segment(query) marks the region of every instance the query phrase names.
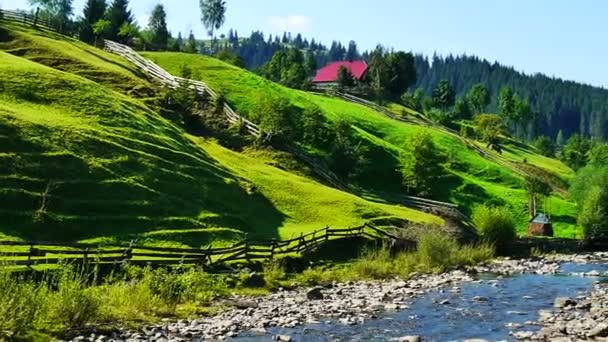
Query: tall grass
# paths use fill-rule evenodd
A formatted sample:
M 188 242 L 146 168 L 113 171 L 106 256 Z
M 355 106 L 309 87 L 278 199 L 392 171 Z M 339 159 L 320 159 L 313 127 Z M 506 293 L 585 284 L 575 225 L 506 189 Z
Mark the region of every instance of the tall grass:
M 494 257 L 494 246 L 488 243 L 484 243 L 473 245 L 460 245 L 454 240 L 440 233 L 430 232 L 421 235 L 418 242 L 417 250 L 412 252 L 402 252 L 392 257 L 389 247 L 385 246 L 375 249 L 365 249 L 359 258 L 352 263 L 343 267 L 326 269 L 320 268 L 309 268 L 297 277 L 298 281 L 307 285 L 331 281 L 340 281 L 362 279 L 384 279 L 396 277 L 406 278 L 415 272 L 430 273 L 437 273 L 442 272 L 454 266 L 473 265 Z

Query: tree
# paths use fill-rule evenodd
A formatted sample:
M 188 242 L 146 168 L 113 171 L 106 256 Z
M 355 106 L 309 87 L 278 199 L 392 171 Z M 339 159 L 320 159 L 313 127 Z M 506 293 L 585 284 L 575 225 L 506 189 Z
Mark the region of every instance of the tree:
M 569 166 L 573 169 L 577 170 L 585 166 L 587 161 L 587 154 L 591 148 L 591 141 L 579 134 L 574 134 L 569 138 L 567 143 L 564 147 L 562 153 L 562 160 Z
M 177 52 L 182 51 L 184 43 L 183 38 L 181 32 L 179 32 L 177 37 L 176 39 L 172 39 L 171 43 L 169 45 L 169 50 L 172 51 Z
M 349 43 L 347 51 L 345 58 L 348 61 L 352 61 L 358 59 L 360 55 L 359 54 L 359 53 L 356 42 L 351 40 Z
M 412 54 L 399 51 L 391 53 L 386 56 L 386 61 L 388 72 L 391 76 L 387 81 L 386 88 L 390 96 L 397 98 L 407 90 L 410 86 L 416 82 L 417 78 L 417 74 L 415 64 L 415 59 Z
M 138 26 L 134 23 L 132 23 L 124 22 L 120 28 L 118 34 L 119 39 L 124 42 L 129 42 L 130 40 L 139 36 L 140 36 L 140 31 Z
M 337 175 L 342 178 L 353 178 L 364 169 L 368 162 L 366 156 L 367 150 L 363 144 L 355 141 L 352 135 L 351 123 L 344 119 L 339 119 L 334 121 L 331 129 L 333 136 L 330 164 L 331 170 Z
M 315 74 L 318 68 L 317 62 L 316 58 L 314 54 L 311 50 L 307 50 L 305 56 L 305 67 L 309 75 L 311 76 Z
M 509 121 L 514 121 L 515 111 L 515 96 L 512 89 L 509 87 L 503 87 L 500 92 L 498 100 L 498 104 L 500 113 L 503 117 Z
M 79 23 L 79 38 L 83 41 L 89 43 L 94 43 L 98 35 L 94 34 L 93 25 L 104 17 L 106 11 L 107 5 L 105 0 L 87 0 L 83 9 L 83 15 Z
M 543 199 L 551 195 L 551 187 L 548 182 L 543 179 L 539 177 L 531 176 L 533 177 L 526 177 L 526 182 L 525 187 L 528 192 L 528 202 L 529 212 L 532 217 L 536 216 L 539 203 L 542 203 Z
M 419 132 L 410 137 L 403 148 L 403 152 L 400 157 L 401 171 L 404 185 L 412 192 L 420 196 L 428 196 L 433 194 L 434 189 L 437 189 L 437 183 L 444 175 L 444 170 L 442 166 L 442 157 L 435 146 L 430 135 L 425 132 Z
M 190 31 L 185 50 L 185 52 L 190 53 L 198 53 L 197 41 L 193 33 L 193 31 Z
M 455 99 L 455 93 L 451 85 L 448 80 L 441 80 L 438 84 L 433 91 L 432 97 L 433 105 L 438 108 L 442 109 L 443 111 L 447 111 L 450 107 L 454 105 Z
M 58 30 L 59 32 L 66 33 L 70 22 L 70 18 L 73 13 L 73 0 L 29 0 L 30 4 L 34 6 L 39 6 L 41 10 L 40 16 L 49 20 L 52 26 Z
M 225 21 L 226 7 L 226 2 L 223 0 L 200 0 L 201 20 L 203 24 L 207 30 L 209 36 L 214 38 L 214 32 L 220 29 L 223 25 Z
M 95 44 L 97 43 L 97 39 L 106 37 L 110 33 L 111 27 L 111 22 L 108 20 L 102 19 L 98 21 L 93 25 L 93 32 L 95 36 Z
M 608 144 L 602 143 L 596 143 L 587 154 L 589 164 L 593 165 L 602 166 L 608 166 Z
M 106 14 L 106 18 L 110 21 L 111 25 L 109 35 L 109 39 L 114 40 L 121 40 L 121 35 L 119 34 L 122 29 L 126 28 L 131 25 L 135 22 L 134 17 L 132 13 L 128 8 L 128 0 L 113 0 Z M 124 37 L 127 32 L 123 30 L 123 34 L 122 37 Z
M 492 114 L 480 114 L 475 119 L 475 129 L 477 132 L 488 145 L 498 143 L 499 136 L 504 133 L 506 127 L 502 118 L 496 115 Z
M 265 94 L 258 97 L 258 101 L 255 106 L 253 119 L 258 122 L 260 128 L 269 141 L 275 139 L 287 141 L 296 140 L 299 132 L 300 134 L 300 112 L 286 98 L 278 96 Z
M 371 90 L 375 96 L 377 101 L 381 101 L 385 98 L 387 89 L 386 88 L 388 81 L 391 77 L 389 67 L 386 58 L 386 53 L 384 47 L 378 45 L 374 51 L 370 54 L 368 71 L 367 76 L 370 83 Z
M 608 236 L 608 190 L 604 187 L 596 186 L 592 186 L 587 193 L 587 196 L 581 207 L 578 219 L 578 223 L 583 229 L 584 235 L 586 240 L 605 240 Z
M 280 50 L 273 56 L 270 62 L 263 67 L 262 74 L 267 78 L 275 82 L 279 82 L 288 87 L 299 89 L 304 89 L 308 87 L 308 73 L 306 68 L 304 65 L 304 57 L 301 51 L 295 48 L 291 48 L 286 51 Z
M 355 85 L 355 81 L 353 76 L 349 69 L 343 66 L 341 66 L 338 70 L 337 80 L 338 86 L 341 89 L 353 87 Z
M 452 111 L 453 112 L 452 117 L 456 118 L 457 119 L 467 120 L 471 118 L 472 116 L 472 111 L 471 106 L 467 98 L 462 98 L 457 100 Z
M 328 123 L 320 107 L 316 106 L 307 107 L 302 114 L 302 118 L 303 142 L 314 146 L 321 147 L 326 145 L 331 141 L 332 133 Z
M 490 94 L 487 88 L 482 84 L 476 84 L 468 92 L 466 97 L 475 113 L 476 114 L 484 113 L 491 100 Z
M 164 8 L 162 4 L 157 4 L 152 11 L 151 15 L 149 20 L 148 27 L 152 34 L 152 39 L 151 43 L 155 49 L 166 50 L 167 48 L 169 37 L 169 32 L 167 28 L 166 17 L 166 13 Z
M 219 59 L 223 61 L 238 67 L 241 68 L 245 68 L 245 62 L 243 58 L 235 53 L 231 51 L 226 49 L 223 49 L 215 56 Z
M 540 136 L 534 141 L 533 145 L 539 152 L 541 154 L 548 157 L 553 157 L 555 154 L 555 147 L 551 139 L 545 136 Z

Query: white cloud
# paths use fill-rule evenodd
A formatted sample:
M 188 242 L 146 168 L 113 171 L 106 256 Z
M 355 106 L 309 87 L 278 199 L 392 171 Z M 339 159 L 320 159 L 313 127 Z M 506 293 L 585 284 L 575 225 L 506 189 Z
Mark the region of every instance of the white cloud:
M 303 15 L 291 15 L 287 16 L 276 16 L 270 18 L 270 22 L 274 29 L 282 31 L 301 32 L 307 31 L 310 27 L 312 22 L 311 18 Z

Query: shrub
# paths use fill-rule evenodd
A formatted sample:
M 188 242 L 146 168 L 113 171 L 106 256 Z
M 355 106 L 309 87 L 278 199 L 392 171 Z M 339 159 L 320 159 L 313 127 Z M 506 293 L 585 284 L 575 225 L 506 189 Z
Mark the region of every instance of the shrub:
M 516 237 L 515 224 L 513 220 L 511 212 L 505 208 L 482 206 L 474 208 L 473 217 L 472 216 L 473 222 L 476 227 L 478 232 L 482 239 L 488 243 L 495 244 L 496 247 L 500 247 L 512 241 Z
M 579 214 L 578 223 L 583 229 L 585 239 L 590 240 L 605 240 L 608 236 L 608 192 L 604 187 L 594 186 L 589 190 L 587 192 L 586 197 L 582 204 L 581 210 Z
M 285 279 L 286 275 L 285 271 L 283 267 L 280 262 L 274 261 L 276 262 L 271 262 L 264 265 L 264 271 L 263 269 L 264 277 L 266 283 L 266 287 L 271 290 L 274 290 L 280 287 L 280 281 Z
M 414 135 L 407 140 L 401 155 L 401 171 L 404 185 L 413 192 L 418 195 L 425 196 L 432 195 L 433 189 L 437 189 L 437 181 L 443 177 L 445 172 L 441 164 L 443 161 L 443 157 L 438 151 L 432 140 L 431 136 L 428 133 L 422 132 Z
M 300 123 L 301 119 L 299 110 L 290 103 L 287 98 L 276 96 L 270 96 L 265 94 L 259 96 L 254 110 L 253 119 L 258 122 L 261 129 L 269 139 L 290 140 L 297 140 L 300 132 L 299 128 L 301 127 Z
M 459 247 L 457 242 L 449 237 L 449 236 L 440 232 L 427 232 L 420 237 L 417 246 L 417 252 L 420 265 L 418 266 L 424 270 L 441 271 L 446 267 L 452 265 L 454 260 L 455 254 Z

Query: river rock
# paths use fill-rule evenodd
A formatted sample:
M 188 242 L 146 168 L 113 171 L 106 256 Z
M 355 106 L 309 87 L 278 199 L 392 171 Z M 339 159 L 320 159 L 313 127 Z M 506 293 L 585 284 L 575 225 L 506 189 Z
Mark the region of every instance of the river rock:
M 595 338 L 596 337 L 607 337 L 608 335 L 608 325 L 604 323 L 601 323 L 592 329 L 587 333 L 587 337 Z
M 290 342 L 292 341 L 292 337 L 288 335 L 275 335 L 273 339 L 273 340 L 281 342 Z
M 568 306 L 574 306 L 576 305 L 576 301 L 572 300 L 571 298 L 565 297 L 559 297 L 555 299 L 554 306 L 556 308 L 564 308 Z
M 314 287 L 312 288 L 306 292 L 306 297 L 310 300 L 322 300 L 324 297 L 323 292 L 322 294 L 323 287 Z
M 411 336 L 405 336 L 394 339 L 394 341 L 403 342 L 420 342 L 421 340 L 420 336 L 413 335 Z

